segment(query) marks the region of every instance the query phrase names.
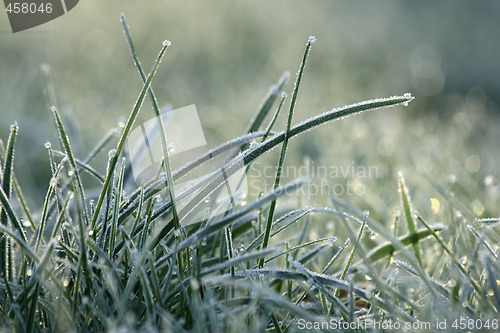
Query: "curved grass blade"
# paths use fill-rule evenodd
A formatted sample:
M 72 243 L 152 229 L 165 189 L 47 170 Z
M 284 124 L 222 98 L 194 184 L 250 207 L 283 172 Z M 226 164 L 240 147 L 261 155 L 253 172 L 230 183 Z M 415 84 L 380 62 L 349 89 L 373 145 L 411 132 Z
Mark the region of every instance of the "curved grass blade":
M 414 242 L 418 242 L 434 234 L 433 233 L 441 231 L 446 228 L 443 226 L 435 226 L 431 229 L 422 229 L 418 230 L 414 233 L 403 236 L 398 239 L 402 245 L 407 246 Z M 394 244 L 390 243 L 379 246 L 374 249 L 367 254 L 366 259 L 369 262 L 375 262 L 383 258 L 388 258 L 392 257 L 394 253 L 398 251 L 398 248 Z M 349 272 L 353 273 L 357 272 L 359 266 L 363 262 L 359 262 L 352 266 Z
M 289 77 L 289 72 L 284 72 L 282 76 L 276 85 L 272 86 L 268 94 L 265 98 L 254 117 L 251 122 L 246 132 L 250 133 L 258 131 L 265 118 L 269 112 L 277 98 L 287 81 Z
M 190 210 L 204 199 L 208 195 L 224 182 L 226 178 L 232 175 L 242 167 L 251 163 L 265 153 L 271 150 L 284 141 L 285 133 L 282 132 L 270 138 L 257 147 L 251 148 L 246 151 L 231 162 L 220 168 L 217 175 L 213 175 L 210 179 L 202 181 L 185 190 L 184 194 L 179 194 L 177 198 L 182 199 L 188 194 L 205 185 L 207 186 L 202 190 L 186 205 L 185 210 Z M 329 121 L 344 118 L 347 116 L 369 110 L 373 110 L 384 107 L 399 105 L 405 105 L 414 99 L 410 94 L 403 96 L 398 96 L 387 98 L 372 100 L 350 105 L 339 109 L 334 109 L 304 121 L 293 127 L 290 131 L 290 138 L 314 128 Z M 170 203 L 167 202 L 155 212 L 154 220 L 170 210 Z

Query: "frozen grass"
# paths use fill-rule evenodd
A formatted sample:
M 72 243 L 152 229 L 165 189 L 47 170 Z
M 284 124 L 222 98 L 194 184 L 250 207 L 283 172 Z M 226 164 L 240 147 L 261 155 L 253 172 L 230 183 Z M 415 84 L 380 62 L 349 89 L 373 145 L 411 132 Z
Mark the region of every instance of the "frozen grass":
M 164 43 L 150 73 L 146 75 L 136 54 L 124 16 L 122 21 L 133 58 L 144 86 L 124 126 L 109 133 L 85 159 L 74 155 L 65 125 L 56 108 L 52 110 L 61 141 L 61 152 L 47 144 L 52 174 L 43 206 L 30 212 L 13 169 L 17 125 L 13 125 L 6 147 L 2 146 L 0 250 L 0 326 L 17 331 L 194 331 L 199 332 L 296 331 L 305 323 L 332 321 L 365 322 L 396 322 L 417 327 L 422 323 L 448 320 L 448 329 L 459 316 L 494 328 L 500 307 L 498 249 L 500 220 L 494 219 L 480 220 L 444 186 L 424 174 L 449 212 L 445 221 L 427 221 L 415 211 L 403 175 L 393 181 L 394 192 L 399 190 L 401 212 L 388 227 L 332 195 L 330 207 L 300 207 L 277 210 L 276 205 L 308 181 L 299 179 L 282 185 L 281 176 L 289 139 L 320 125 L 368 110 L 397 105 L 407 105 L 413 98 L 408 94 L 358 103 L 329 111 L 293 126 L 292 119 L 304 69 L 314 38 L 308 40 L 292 94 L 285 130 L 274 131 L 275 122 L 284 106 L 286 95 L 275 105 L 287 78 L 286 74 L 270 92 L 244 135 L 224 144 L 178 170 L 171 170 L 164 140 L 165 171 L 140 188 L 125 187 L 130 177 L 123 148 L 145 99 L 149 96 L 156 116 L 159 110 L 151 84 L 170 43 Z M 235 207 L 225 214 L 183 227 L 179 222 L 176 200 L 190 199 L 189 207 L 194 207 L 223 184 L 224 177 L 243 168 L 251 168 L 254 161 L 281 144 L 281 150 L 273 190 L 244 205 Z M 242 151 L 210 177 L 179 193 L 159 184 L 170 184 L 213 156 L 239 146 Z M 307 232 L 308 221 L 327 214 L 349 236 L 339 244 L 334 234 L 311 240 Z M 109 150 L 108 168 L 103 172 L 92 168 L 93 159 L 108 148 L 116 140 L 116 148 Z M 85 187 L 84 172 L 100 184 L 99 189 Z M 274 106 L 277 110 L 268 125 L 263 122 Z M 374 238 L 378 245 L 370 249 L 368 245 Z M 258 144 L 249 144 L 254 139 L 263 140 Z

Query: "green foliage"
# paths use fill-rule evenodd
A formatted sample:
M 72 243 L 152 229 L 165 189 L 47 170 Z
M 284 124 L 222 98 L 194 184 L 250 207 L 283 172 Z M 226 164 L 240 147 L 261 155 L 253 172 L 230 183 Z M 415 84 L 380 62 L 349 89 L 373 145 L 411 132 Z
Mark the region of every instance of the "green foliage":
M 401 175 L 398 186 L 408 233 L 390 232 L 390 227 L 332 196 L 332 207 L 277 208 L 278 203 L 287 203 L 287 196 L 308 182 L 299 178 L 282 185 L 281 175 L 289 140 L 322 124 L 368 110 L 397 105 L 407 105 L 413 98 L 409 94 L 359 103 L 328 111 L 293 126 L 292 119 L 304 66 L 313 40 L 308 42 L 293 92 L 285 131 L 272 132 L 285 100 L 283 95 L 271 121 L 265 126 L 264 121 L 285 85 L 286 73 L 265 99 L 245 134 L 214 149 L 177 170 L 170 170 L 165 138 L 169 135 L 162 130 L 165 168 L 156 178 L 136 189 L 125 187 L 131 175 L 126 169 L 124 146 L 145 99 L 149 95 L 156 117 L 160 112 L 151 84 L 169 44 L 164 43 L 147 77 L 136 54 L 124 15 L 122 21 L 133 58 L 142 80 L 143 88 L 123 128 L 111 131 L 84 160 L 75 156 L 64 121 L 56 108 L 52 109 L 62 148 L 60 152 L 47 145 L 53 173 L 38 222 L 33 219 L 14 175 L 14 146 L 18 128 L 14 126 L 2 157 L 0 247 L 0 325 L 18 331 L 194 331 L 198 332 L 235 331 L 296 331 L 300 320 L 327 322 L 332 318 L 345 321 L 388 320 L 412 323 L 458 318 L 486 319 L 497 317 L 499 307 L 497 246 L 499 221 L 477 221 L 472 214 L 456 214 L 462 205 L 434 180 L 430 180 L 451 212 L 447 223 L 427 223 L 413 208 L 407 188 Z M 199 223 L 180 225 L 175 200 L 189 199 L 189 205 L 196 206 L 224 182 L 224 178 L 243 168 L 250 168 L 256 160 L 281 144 L 281 151 L 273 189 L 244 205 L 237 206 L 226 213 Z M 218 170 L 181 193 L 174 193 L 172 183 L 212 157 L 236 147 L 241 149 L 241 154 L 234 156 Z M 320 215 L 328 216 L 339 225 L 336 231 L 347 230 L 347 242 L 337 247 L 334 233 L 310 240 L 307 230 L 308 222 L 319 220 Z M 90 164 L 118 136 L 116 148 L 111 150 L 104 176 Z M 372 235 L 386 240 L 371 251 L 366 250 L 374 241 Z M 97 188 L 85 185 L 87 173 L 99 184 Z M 262 138 L 261 144 L 253 145 L 249 141 Z M 356 236 L 350 226 L 361 226 Z

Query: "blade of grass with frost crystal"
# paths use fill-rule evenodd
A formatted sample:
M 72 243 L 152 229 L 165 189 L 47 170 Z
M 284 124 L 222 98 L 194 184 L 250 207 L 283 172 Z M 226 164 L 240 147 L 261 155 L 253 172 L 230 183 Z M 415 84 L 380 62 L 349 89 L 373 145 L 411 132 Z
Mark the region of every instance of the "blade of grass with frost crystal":
M 444 226 L 435 226 L 430 230 L 426 229 L 422 229 L 418 230 L 413 234 L 408 234 L 399 238 L 398 241 L 405 246 L 412 244 L 415 240 L 419 242 L 420 241 L 432 235 L 433 232 L 438 232 L 444 229 Z M 392 257 L 395 252 L 399 249 L 391 243 L 380 246 L 374 249 L 367 254 L 366 261 L 373 263 L 383 258 L 388 258 Z M 352 266 L 350 272 L 352 273 L 357 272 L 357 267 L 363 262 L 361 261 Z
M 117 186 L 114 189 L 114 202 L 112 214 L 110 234 L 109 235 L 110 240 L 109 241 L 109 253 L 110 259 L 112 259 L 114 251 L 117 234 L 118 226 L 118 215 L 120 204 L 122 199 L 123 185 L 125 169 L 125 159 L 123 157 Z M 94 230 L 94 234 L 96 234 L 97 230 Z
M 158 55 L 151 71 L 148 76 L 147 80 L 146 80 L 129 117 L 123 129 L 122 134 L 119 140 L 114 158 L 111 159 L 109 169 L 95 208 L 95 213 L 92 219 L 91 225 L 91 229 L 94 229 L 95 225 L 100 214 L 101 207 L 102 207 L 107 190 L 111 183 L 111 179 L 115 169 L 118 159 L 118 157 L 122 152 L 127 138 L 137 117 L 153 78 L 157 71 L 160 63 L 164 56 L 167 48 L 171 43 L 165 40 L 161 49 Z
M 345 243 L 336 253 L 322 270 L 319 274 L 326 274 L 327 271 L 335 261 L 339 258 L 341 254 L 349 244 L 349 239 L 347 239 Z M 307 290 L 303 292 L 301 296 L 297 298 L 295 302 L 297 305 L 301 303 L 304 298 L 305 298 L 312 288 L 312 286 L 310 286 Z
M 179 244 L 177 246 L 175 250 L 167 254 L 167 258 L 171 256 L 172 254 L 183 250 L 191 245 L 193 245 L 202 239 L 222 229 L 244 215 L 257 209 L 265 204 L 278 198 L 299 188 L 308 182 L 305 180 L 298 179 L 275 189 L 266 195 L 238 210 L 232 213 L 227 215 L 217 222 L 206 226 L 188 237 Z M 160 232 L 153 243 L 153 248 L 157 245 L 164 235 Z
M 265 131 L 265 135 L 263 136 L 262 141 L 263 142 L 266 140 L 274 126 L 280 114 L 283 107 L 285 101 L 287 97 L 287 93 L 283 92 L 281 94 L 281 99 L 278 107 L 272 118 L 267 127 Z
M 235 147 L 238 147 L 255 139 L 264 136 L 265 132 L 258 132 L 245 135 L 227 142 L 210 150 L 196 159 L 186 164 L 173 172 L 172 177 L 176 180 L 180 178 L 198 166 L 205 162 L 209 161 L 220 154 Z M 120 211 L 119 223 L 122 222 L 136 210 L 139 200 L 139 195 L 142 189 L 145 189 L 144 199 L 146 200 L 154 196 L 160 190 L 156 189 L 165 181 L 153 180 L 148 183 L 144 186 L 139 188 L 132 193 L 126 204 L 124 204 Z
M 331 236 L 326 238 L 322 238 L 315 240 L 303 243 L 300 244 L 294 247 L 286 249 L 286 250 L 275 255 L 265 260 L 265 264 L 271 261 L 284 255 L 288 255 L 291 252 L 302 249 L 315 244 L 327 242 L 331 241 L 332 240 Z
M 35 248 L 35 252 L 38 252 L 39 247 L 43 238 L 46 223 L 48 218 L 50 202 L 53 194 L 56 190 L 59 176 L 60 172 L 64 166 L 64 161 L 57 166 L 51 179 L 49 182 L 49 185 L 42 210 L 42 217 L 41 215 L 39 226 L 36 233 Z
M 353 260 L 354 256 L 355 253 L 361 240 L 362 235 L 366 225 L 366 219 L 364 219 L 361 227 L 359 231 L 351 252 L 340 278 L 342 280 L 344 280 Z
M 439 236 L 438 231 L 434 231 L 430 225 L 426 222 L 419 216 L 416 218 L 429 230 L 431 235 L 437 240 L 439 244 L 442 248 L 450 257 L 455 266 L 457 267 L 464 276 L 464 277 L 468 279 L 475 290 L 479 294 L 481 294 L 481 289 L 479 283 L 468 273 L 466 269 L 459 260 L 456 256 L 445 243 L 443 239 Z
M 330 214 L 334 215 L 339 216 L 352 221 L 356 223 L 361 226 L 363 224 L 359 220 L 345 213 L 326 208 L 316 207 L 309 207 L 311 208 L 298 209 L 286 214 L 275 221 L 272 227 L 272 230 L 276 229 L 283 223 L 290 219 L 292 220 L 282 226 L 278 230 L 271 232 L 271 237 L 281 232 L 289 227 L 295 223 L 308 214 L 317 212 Z M 249 251 L 260 245 L 264 236 L 264 232 L 255 237 L 248 247 L 246 251 Z
M 498 287 L 498 281 L 495 277 L 494 269 L 492 269 L 492 263 L 490 257 L 486 255 L 484 255 L 484 260 L 486 268 L 488 275 L 488 280 L 491 290 L 496 302 L 496 306 L 497 312 L 500 312 L 500 291 Z
M 218 173 L 212 177 L 210 182 L 207 180 L 203 180 L 198 183 L 193 185 L 178 196 L 179 200 L 201 187 L 206 185 L 186 206 L 184 210 L 189 211 L 200 202 L 216 188 L 221 185 L 224 181 L 242 167 L 251 163 L 256 159 L 265 153 L 271 150 L 284 140 L 285 134 L 286 133 L 282 132 L 272 137 L 257 147 L 250 148 L 233 162 L 218 169 Z M 290 132 L 290 137 L 303 133 L 329 121 L 347 117 L 347 116 L 369 110 L 373 110 L 384 107 L 399 105 L 406 105 L 414 99 L 409 93 L 402 96 L 398 96 L 367 101 L 332 110 L 311 118 L 293 127 Z M 153 221 L 169 211 L 170 203 L 168 202 L 154 212 Z M 166 235 L 171 231 L 173 222 L 168 222 L 161 231 L 161 234 Z M 380 224 L 378 232 L 385 233 L 384 237 L 390 237 L 387 239 L 395 239 L 384 231 Z M 237 162 L 241 160 L 243 161 L 243 165 Z M 367 222 L 375 222 L 370 220 Z
M 10 197 L 12 186 L 13 164 L 14 160 L 15 144 L 19 128 L 16 122 L 11 127 L 7 144 L 7 148 L 4 165 L 2 172 L 2 192 L 6 194 L 6 199 L 10 201 Z M 0 273 L 6 275 L 8 280 L 13 279 L 12 254 L 12 248 L 9 239 L 0 233 Z M 8 224 L 8 216 L 5 209 L 0 209 L 0 224 L 7 226 Z
M 14 191 L 23 211 L 24 212 L 26 217 L 30 224 L 32 230 L 34 231 L 36 227 L 29 208 L 26 201 L 23 193 L 16 176 L 15 175 L 14 170 L 12 170 L 12 184 L 14 188 Z M 7 154 L 3 145 L 3 142 L 0 138 L 0 153 L 3 159 L 5 160 Z M 0 172 L 0 177 L 2 177 L 3 172 Z
M 210 178 L 211 181 L 205 179 L 187 189 L 181 194 L 177 195 L 179 200 L 201 187 L 208 185 L 202 190 L 186 205 L 185 210 L 190 210 L 198 203 L 202 202 L 205 197 L 212 191 L 243 166 L 238 162 L 242 160 L 244 165 L 248 165 L 265 153 L 271 150 L 281 143 L 284 139 L 286 133 L 282 132 L 275 135 L 256 147 L 248 149 L 245 153 L 234 162 L 219 168 L 217 174 Z M 398 105 L 406 105 L 414 99 L 409 93 L 402 96 L 398 96 L 367 101 L 346 106 L 342 108 L 333 110 L 326 112 L 302 122 L 292 128 L 290 132 L 290 138 L 299 134 L 307 131 L 327 122 L 346 117 L 350 115 L 380 108 Z M 153 219 L 156 219 L 169 211 L 170 203 L 167 202 L 155 212 Z M 171 230 L 172 224 L 168 223 L 162 232 L 166 235 Z
M 79 194 L 76 198 L 77 207 L 79 208 L 77 211 L 79 216 L 77 217 L 79 230 L 80 254 L 80 266 L 83 272 L 86 285 L 89 287 L 90 281 L 88 258 L 86 243 L 86 227 L 88 223 L 87 207 L 84 188 L 78 171 L 77 166 L 66 131 L 56 108 L 52 106 L 51 110 L 54 115 L 60 136 L 61 141 L 67 156 L 70 163 L 71 170 L 73 173 L 76 184 Z
M 426 278 L 433 284 L 435 288 L 445 299 L 450 300 L 450 295 L 452 295 L 452 292 L 450 290 L 446 289 L 446 286 L 440 283 L 434 279 L 430 277 Z M 400 267 L 401 267 L 411 274 L 418 277 L 418 274 L 413 267 L 397 259 L 393 262 Z M 474 316 L 474 312 L 470 307 L 463 305 L 461 305 L 469 317 L 473 318 Z
M 60 227 L 64 219 L 69 203 L 73 196 L 72 194 L 68 194 L 62 205 L 62 207 L 58 215 L 58 216 L 51 233 L 51 238 L 55 238 Z
M 161 116 L 157 101 L 152 88 L 149 85 L 148 90 L 148 94 L 150 97 L 154 113 L 159 125 L 159 126 L 164 158 L 163 160 L 167 177 L 169 194 L 172 205 L 173 221 L 175 229 L 180 229 L 180 225 L 175 202 L 175 195 L 174 191 L 173 180 L 168 152 L 167 136 L 166 136 L 163 119 Z M 129 31 L 124 14 L 121 14 L 121 20 L 129 47 L 131 53 L 135 64 L 144 83 L 145 83 L 147 79 L 146 75 L 138 58 Z
M 285 159 L 288 142 L 292 125 L 293 116 L 300 84 L 307 59 L 312 45 L 315 41 L 315 37 L 309 37 L 301 64 L 300 64 L 290 104 L 286 129 L 281 152 L 277 168 L 274 185 L 275 190 L 279 186 L 281 179 L 281 174 Z M 269 211 L 262 248 L 264 249 L 268 246 L 274 213 L 276 205 L 276 201 L 272 201 Z M 265 258 L 262 258 L 259 263 L 260 268 L 264 267 Z
M 101 183 L 105 182 L 104 181 L 104 177 L 96 170 L 88 164 L 78 159 L 75 159 L 76 165 L 79 166 L 78 171 L 85 171 L 90 175 L 92 176 Z M 54 155 L 55 154 L 59 156 L 64 157 L 68 156 L 64 153 L 59 151 L 54 151 Z
M 271 87 L 268 94 L 265 98 L 254 117 L 251 122 L 246 132 L 251 133 L 258 131 L 265 118 L 269 112 L 278 96 L 282 90 L 287 81 L 289 77 L 289 72 L 284 72 L 277 84 Z
M 35 284 L 35 289 L 34 294 L 30 295 L 31 301 L 31 306 L 28 315 L 27 320 L 27 324 L 28 332 L 33 332 L 33 329 L 35 321 L 35 316 L 36 310 L 39 305 L 38 303 L 40 291 L 40 286 L 43 282 L 43 277 L 41 276 L 45 270 L 50 260 L 54 248 L 54 244 L 55 243 L 51 242 L 46 251 L 44 256 L 41 261 L 28 283 L 28 286 L 32 280 Z
M 71 169 L 71 175 L 74 175 L 79 193 L 80 198 L 82 202 L 82 208 L 83 220 L 87 226 L 88 222 L 87 208 L 84 187 L 83 186 L 77 166 L 76 160 L 73 154 L 71 146 L 63 124 L 59 114 L 56 108 L 52 106 L 51 111 L 53 112 L 60 137 L 62 144 L 67 156 L 70 163 Z
M 413 214 L 413 210 L 407 188 L 402 173 L 398 173 L 399 190 L 401 203 L 404 214 L 408 227 L 409 232 L 411 237 L 413 235 L 412 239 L 412 243 L 414 250 L 418 262 L 422 267 L 422 260 L 420 255 L 420 251 L 418 245 L 418 240 L 416 234 L 415 222 L 412 215 Z
M 4 210 L 16 229 L 19 236 L 27 245 L 28 241 L 25 234 L 24 229 L 13 208 L 7 195 L 0 186 L 0 201 Z M 11 238 L 15 235 L 17 239 L 17 235 L 13 234 L 9 234 Z M 3 228 L 4 226 L 0 224 Z

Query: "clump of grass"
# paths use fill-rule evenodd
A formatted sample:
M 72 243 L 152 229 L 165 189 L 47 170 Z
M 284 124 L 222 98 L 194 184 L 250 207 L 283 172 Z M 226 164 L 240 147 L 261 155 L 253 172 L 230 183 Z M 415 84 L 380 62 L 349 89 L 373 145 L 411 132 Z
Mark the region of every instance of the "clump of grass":
M 408 228 L 395 219 L 393 233 L 387 226 L 332 196 L 332 208 L 313 207 L 276 211 L 276 203 L 308 181 L 299 179 L 282 185 L 281 175 L 289 140 L 324 123 L 377 108 L 408 104 L 413 98 L 408 94 L 358 103 L 329 111 L 294 125 L 293 114 L 306 62 L 314 39 L 308 40 L 292 94 L 285 131 L 275 132 L 274 125 L 284 107 L 286 95 L 282 96 L 269 125 L 264 122 L 285 85 L 286 74 L 265 99 L 244 135 L 220 146 L 177 170 L 170 170 L 166 141 L 168 134 L 162 131 L 164 158 L 163 171 L 148 183 L 133 189 L 126 186 L 131 175 L 127 168 L 124 145 L 145 100 L 149 96 L 156 117 L 161 113 L 151 84 L 170 43 L 165 41 L 148 76 L 136 55 L 126 21 L 121 17 L 127 41 L 144 86 L 124 126 L 107 134 L 88 156 L 81 159 L 74 154 L 64 122 L 56 108 L 52 109 L 62 148 L 59 152 L 47 144 L 52 174 L 43 206 L 33 216 L 19 187 L 13 166 L 17 125 L 13 126 L 6 147 L 2 146 L 0 236 L 0 325 L 18 331 L 194 331 L 198 332 L 239 331 L 295 331 L 307 324 L 310 329 L 323 328 L 330 320 L 362 323 L 391 320 L 415 328 L 420 323 L 448 319 L 449 325 L 459 316 L 488 323 L 492 329 L 500 307 L 498 288 L 498 220 L 479 221 L 430 176 L 426 176 L 450 207 L 449 221 L 438 225 L 415 212 L 403 176 L 399 177 L 402 217 Z M 188 200 L 187 209 L 197 205 L 224 183 L 224 179 L 242 168 L 250 168 L 257 158 L 282 145 L 273 189 L 246 205 L 233 207 L 224 214 L 196 223 L 180 224 L 176 203 L 180 200 Z M 327 214 L 347 230 L 348 239 L 340 248 L 332 240 L 333 235 L 310 240 L 304 231 L 298 243 L 284 232 L 319 214 Z M 234 147 L 242 149 L 217 171 L 180 193 L 174 193 L 172 183 L 209 159 Z M 109 152 L 107 168 L 102 173 L 91 165 L 96 156 L 107 149 L 114 139 L 117 143 Z M 369 252 L 363 239 L 368 232 L 386 240 Z M 82 176 L 85 172 L 101 185 L 96 189 L 87 187 Z M 260 137 L 261 144 L 249 144 Z

